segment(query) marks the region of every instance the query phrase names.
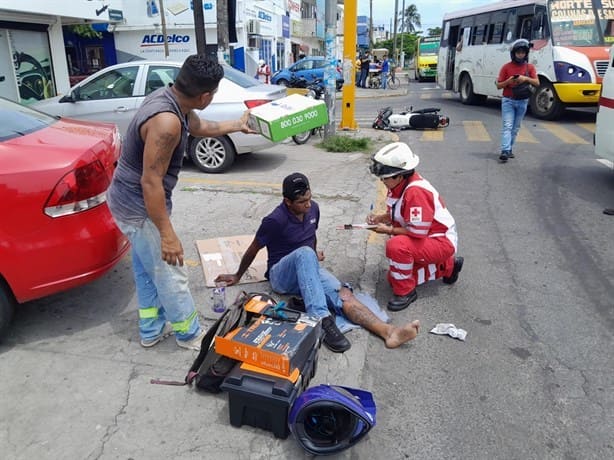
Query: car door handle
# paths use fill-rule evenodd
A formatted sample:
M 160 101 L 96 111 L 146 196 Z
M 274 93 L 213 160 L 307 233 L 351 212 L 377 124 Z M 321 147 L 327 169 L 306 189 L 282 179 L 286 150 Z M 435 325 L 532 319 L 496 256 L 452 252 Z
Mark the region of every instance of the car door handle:
M 127 112 L 129 109 L 126 107 L 124 106 L 120 106 L 115 109 L 115 112 Z

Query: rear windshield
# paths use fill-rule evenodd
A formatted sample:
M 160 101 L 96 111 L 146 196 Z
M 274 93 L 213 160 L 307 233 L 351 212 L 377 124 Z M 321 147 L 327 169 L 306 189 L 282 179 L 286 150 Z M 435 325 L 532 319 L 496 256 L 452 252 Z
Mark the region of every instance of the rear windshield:
M 57 119 L 51 116 L 0 97 L 0 141 L 4 141 L 30 133 L 44 128 L 55 122 Z
M 223 66 L 224 71 L 224 75 L 227 79 L 240 86 L 244 88 L 260 85 L 262 84 L 257 80 L 253 77 L 251 77 L 240 71 L 236 69 L 226 65 Z

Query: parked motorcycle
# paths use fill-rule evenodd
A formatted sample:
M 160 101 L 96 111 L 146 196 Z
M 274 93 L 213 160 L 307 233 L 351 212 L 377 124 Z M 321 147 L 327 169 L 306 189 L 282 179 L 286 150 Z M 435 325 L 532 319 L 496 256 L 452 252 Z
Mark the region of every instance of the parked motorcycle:
M 449 117 L 440 114 L 440 108 L 428 108 L 416 110 L 412 107 L 394 115 L 392 107 L 386 107 L 379 110 L 377 115 L 372 125 L 373 129 L 396 131 L 408 129 L 435 129 L 447 127 L 450 121 Z
M 323 98 L 325 93 L 325 87 L 321 78 L 317 78 L 310 83 L 305 87 L 308 91 L 305 97 L 310 97 L 318 100 Z M 293 141 L 297 144 L 300 145 L 307 143 L 312 135 L 318 134 L 322 127 L 318 127 L 292 136 Z M 305 79 L 301 77 L 302 80 L 306 80 Z M 290 81 L 288 85 L 290 87 Z

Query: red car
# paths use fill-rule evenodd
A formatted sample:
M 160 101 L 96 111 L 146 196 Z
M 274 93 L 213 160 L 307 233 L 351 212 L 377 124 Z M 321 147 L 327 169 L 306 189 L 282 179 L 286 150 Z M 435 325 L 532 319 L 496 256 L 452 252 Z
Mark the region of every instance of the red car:
M 16 304 L 42 297 L 84 284 L 101 276 L 115 265 L 129 250 L 129 242 L 116 226 L 106 204 L 106 191 L 110 183 L 120 152 L 121 142 L 119 133 L 115 125 L 63 119 L 47 115 L 0 97 L 0 338 L 6 332 Z

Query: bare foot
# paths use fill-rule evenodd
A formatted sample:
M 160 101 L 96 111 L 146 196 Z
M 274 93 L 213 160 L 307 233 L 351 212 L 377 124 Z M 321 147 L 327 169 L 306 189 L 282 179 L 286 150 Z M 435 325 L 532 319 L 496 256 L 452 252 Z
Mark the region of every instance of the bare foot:
M 388 338 L 385 339 L 385 346 L 392 349 L 396 348 L 405 343 L 412 340 L 417 336 L 419 332 L 420 324 L 419 320 L 415 320 L 411 322 L 403 326 L 404 327 L 393 326 Z

